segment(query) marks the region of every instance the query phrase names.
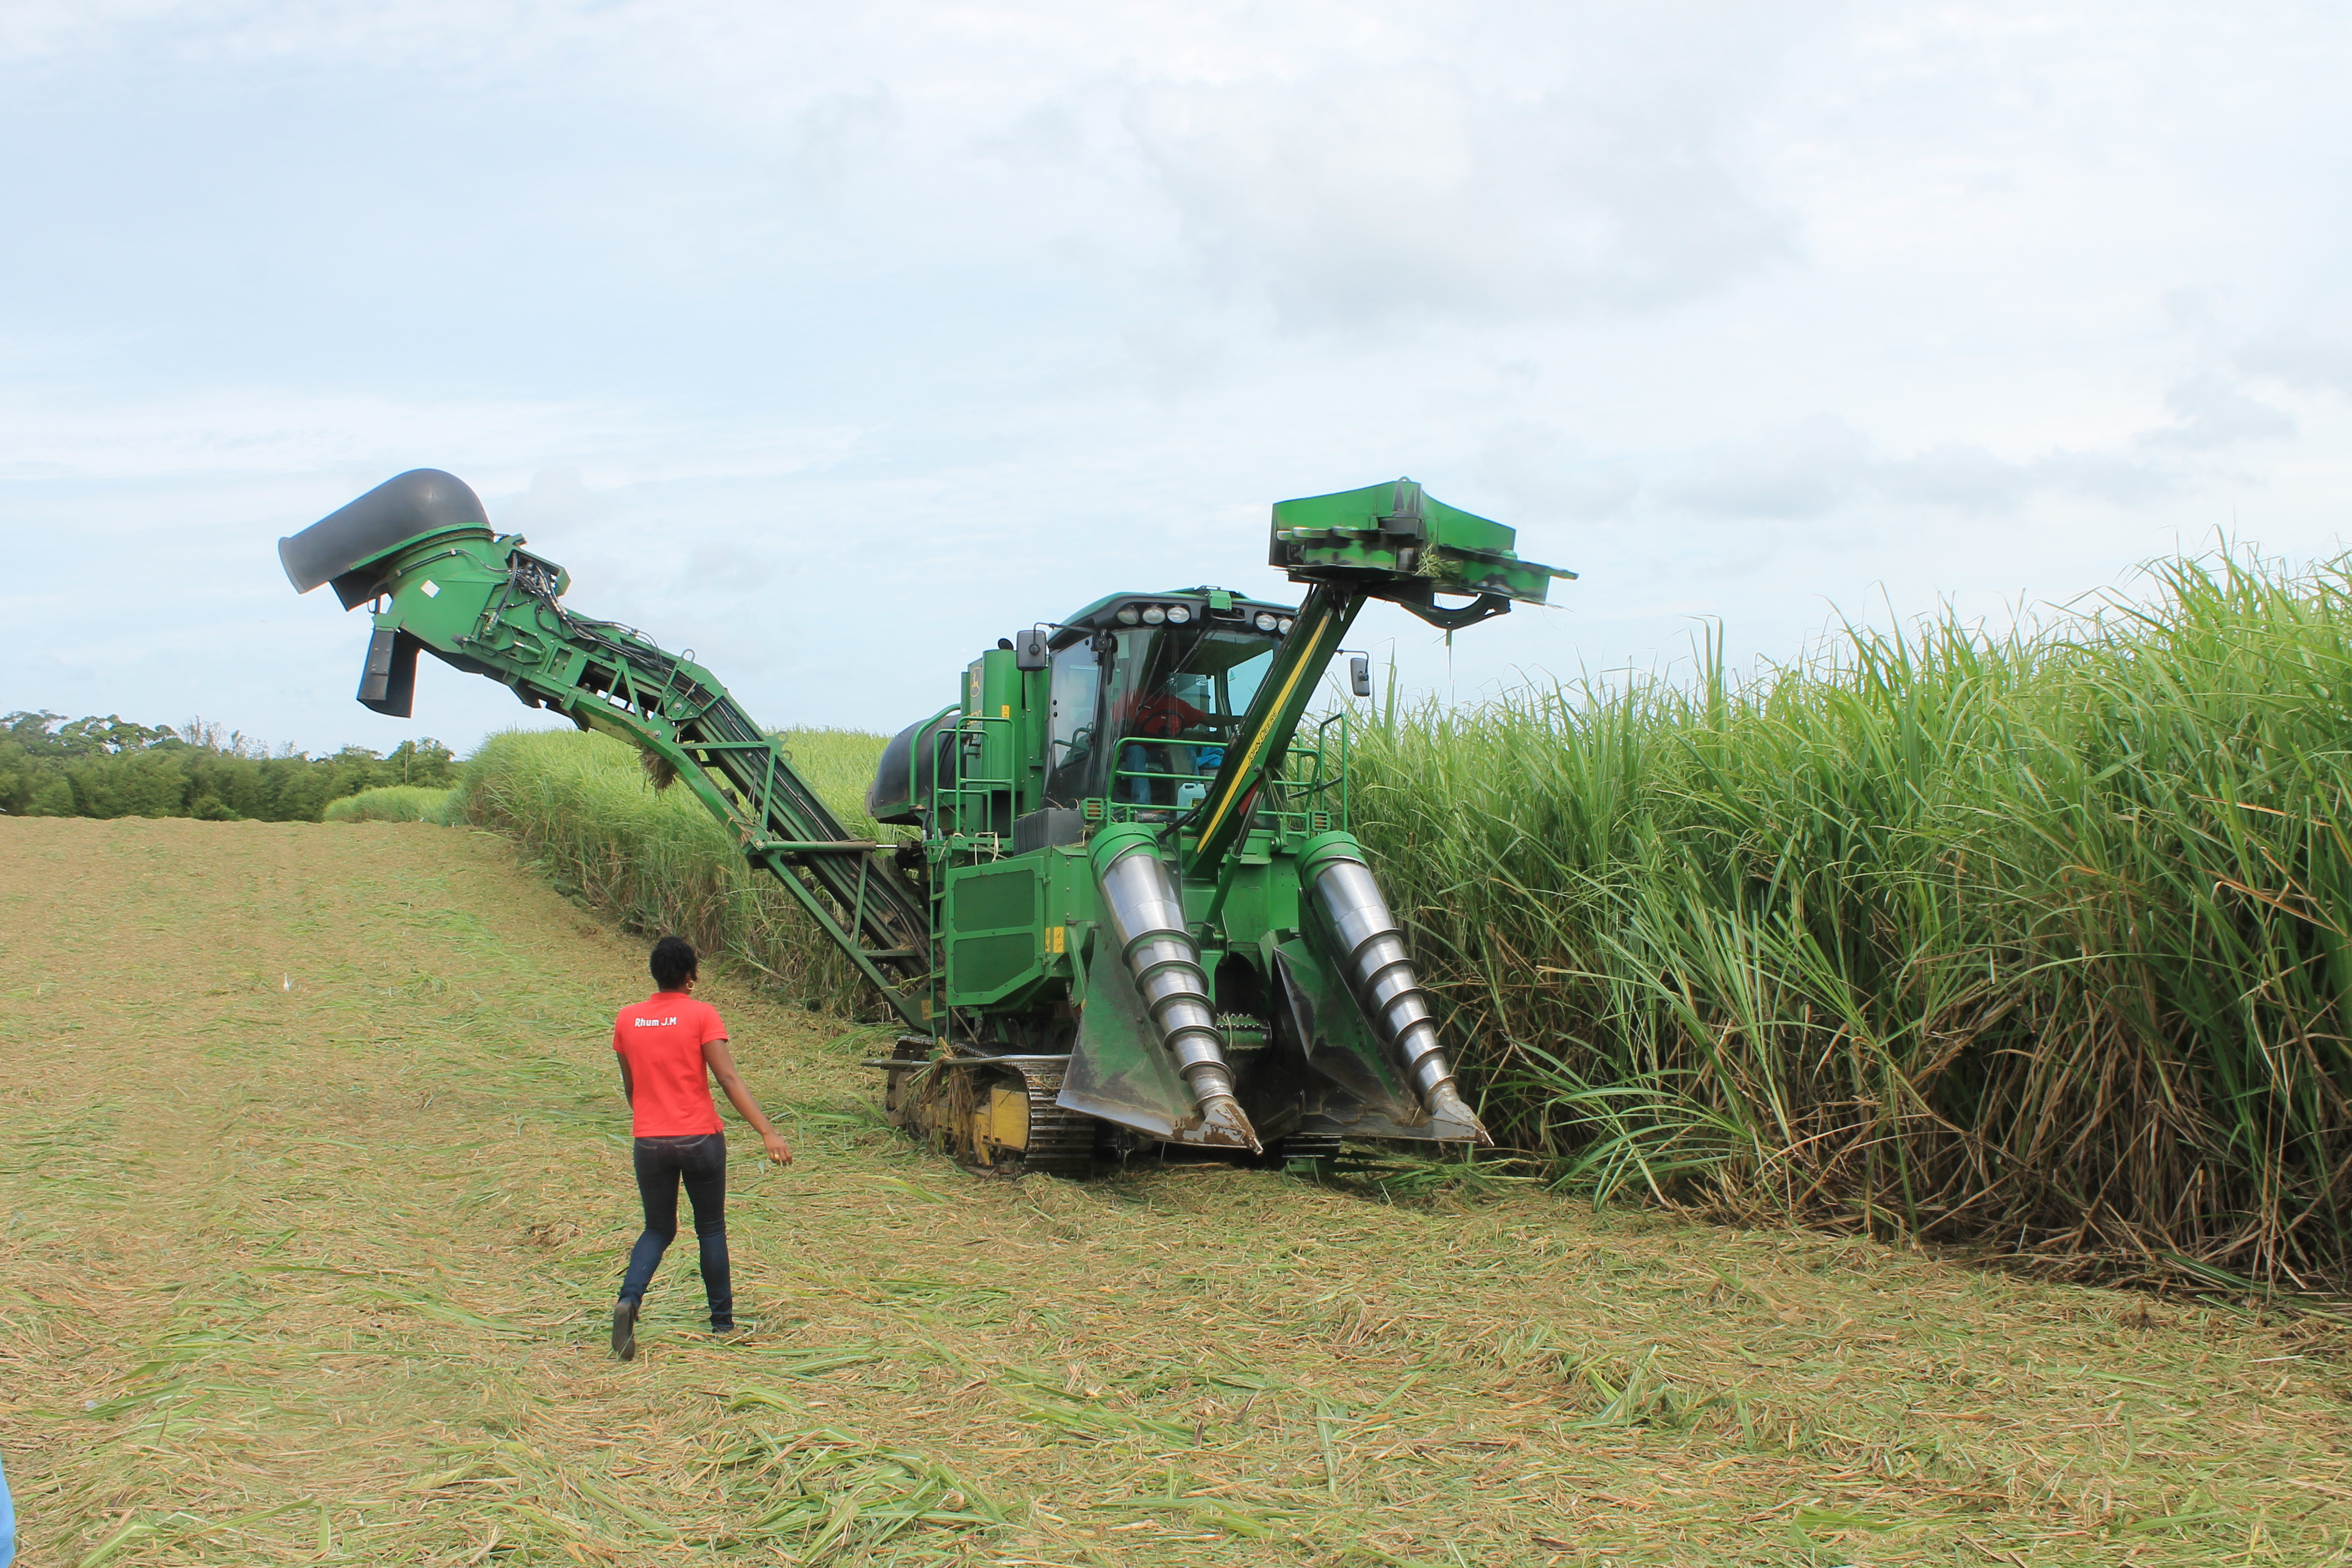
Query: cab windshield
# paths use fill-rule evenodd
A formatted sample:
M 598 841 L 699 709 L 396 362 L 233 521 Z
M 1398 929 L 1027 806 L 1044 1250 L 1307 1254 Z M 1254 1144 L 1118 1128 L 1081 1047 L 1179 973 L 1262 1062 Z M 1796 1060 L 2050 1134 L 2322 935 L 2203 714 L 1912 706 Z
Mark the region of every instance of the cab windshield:
M 1055 804 L 1072 805 L 1091 795 L 1130 804 L 1188 807 L 1202 799 L 1272 661 L 1276 641 L 1269 636 L 1222 628 L 1122 627 L 1060 651 L 1054 666 L 1052 743 L 1046 797 Z

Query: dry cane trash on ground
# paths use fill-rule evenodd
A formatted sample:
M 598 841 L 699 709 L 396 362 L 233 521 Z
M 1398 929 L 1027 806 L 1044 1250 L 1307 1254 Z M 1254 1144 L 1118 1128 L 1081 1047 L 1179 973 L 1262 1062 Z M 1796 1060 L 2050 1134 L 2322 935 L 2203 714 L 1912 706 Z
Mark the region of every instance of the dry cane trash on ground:
M 766 1327 L 742 1345 L 698 1337 L 690 1247 L 665 1261 L 634 1364 L 606 1357 L 604 1317 L 636 1216 L 605 1023 L 643 984 L 643 951 L 536 882 L 499 837 L 432 826 L 0 820 L 0 975 L 10 1068 L 0 1087 L 0 1443 L 36 1568 L 174 1563 L 1788 1564 L 2352 1563 L 2343 1331 L 2239 1310 L 2018 1280 L 1865 1243 L 1702 1227 L 1520 1189 L 1402 1199 L 1369 1183 L 1147 1163 L 1086 1183 L 975 1181 L 878 1125 L 861 1039 L 718 978 L 740 1062 L 801 1156 L 782 1173 L 738 1156 L 730 1209 L 740 1308 Z

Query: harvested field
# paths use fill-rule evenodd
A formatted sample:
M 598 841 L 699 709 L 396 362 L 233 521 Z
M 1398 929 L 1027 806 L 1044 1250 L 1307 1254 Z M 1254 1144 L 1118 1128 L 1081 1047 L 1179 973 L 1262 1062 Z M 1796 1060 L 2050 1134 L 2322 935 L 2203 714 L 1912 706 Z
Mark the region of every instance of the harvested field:
M 10 1069 L 0 1089 L 0 1435 L 32 1564 L 669 1563 L 1530 1564 L 2352 1563 L 2352 1411 L 2341 1329 L 1983 1273 L 1860 1240 L 1717 1230 L 1510 1189 L 1415 1195 L 1209 1166 L 1139 1166 L 1088 1183 L 973 1181 L 879 1126 L 857 1058 L 874 1043 L 715 976 L 740 1061 L 802 1157 L 786 1173 L 738 1163 L 731 1218 L 741 1309 L 767 1327 L 742 1346 L 697 1338 L 690 1247 L 665 1262 L 638 1363 L 606 1359 L 604 1318 L 635 1221 L 622 1109 L 603 1035 L 613 1007 L 643 991 L 642 951 L 533 879 L 498 837 L 419 826 L 0 819 L 0 976 Z

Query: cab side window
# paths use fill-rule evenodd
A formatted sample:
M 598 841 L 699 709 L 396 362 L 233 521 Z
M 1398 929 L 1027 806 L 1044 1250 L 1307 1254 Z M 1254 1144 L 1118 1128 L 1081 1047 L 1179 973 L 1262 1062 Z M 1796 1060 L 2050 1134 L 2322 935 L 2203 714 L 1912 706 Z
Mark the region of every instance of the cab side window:
M 1073 805 L 1087 795 L 1095 747 L 1101 669 L 1091 644 L 1082 641 L 1058 650 L 1052 659 L 1050 684 L 1051 709 L 1045 796 L 1050 803 Z

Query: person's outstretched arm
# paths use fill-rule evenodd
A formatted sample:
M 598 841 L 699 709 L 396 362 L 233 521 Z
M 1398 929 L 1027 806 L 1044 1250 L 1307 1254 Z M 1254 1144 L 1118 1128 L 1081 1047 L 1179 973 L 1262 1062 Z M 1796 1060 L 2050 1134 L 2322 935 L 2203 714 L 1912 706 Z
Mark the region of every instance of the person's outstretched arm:
M 793 1161 L 792 1152 L 766 1118 L 741 1079 L 731 1058 L 727 1040 L 723 1037 L 707 1042 L 702 1050 L 708 1067 L 737 1111 L 762 1136 L 768 1159 L 781 1165 L 789 1165 Z

